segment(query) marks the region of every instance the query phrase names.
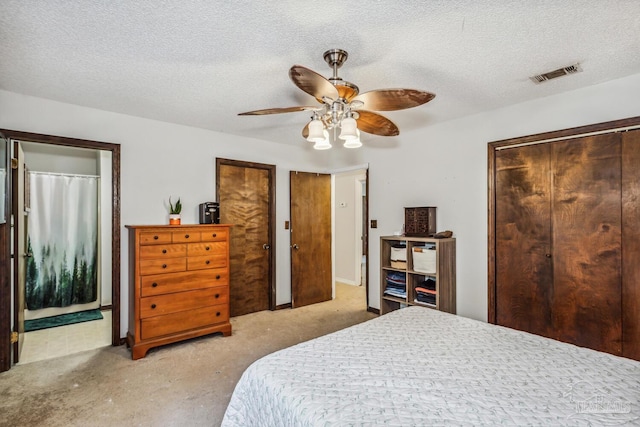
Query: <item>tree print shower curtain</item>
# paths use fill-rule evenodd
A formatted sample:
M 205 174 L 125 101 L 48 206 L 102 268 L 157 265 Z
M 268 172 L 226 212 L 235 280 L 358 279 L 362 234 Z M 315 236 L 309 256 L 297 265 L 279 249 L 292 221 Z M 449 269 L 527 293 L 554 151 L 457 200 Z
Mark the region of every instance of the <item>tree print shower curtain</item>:
M 28 310 L 37 310 L 50 307 L 62 307 L 96 301 L 98 296 L 97 275 L 97 230 L 98 212 L 97 201 L 98 177 L 74 175 L 62 175 L 34 172 L 30 172 L 30 212 L 28 216 L 27 251 L 33 255 L 27 259 L 25 299 Z

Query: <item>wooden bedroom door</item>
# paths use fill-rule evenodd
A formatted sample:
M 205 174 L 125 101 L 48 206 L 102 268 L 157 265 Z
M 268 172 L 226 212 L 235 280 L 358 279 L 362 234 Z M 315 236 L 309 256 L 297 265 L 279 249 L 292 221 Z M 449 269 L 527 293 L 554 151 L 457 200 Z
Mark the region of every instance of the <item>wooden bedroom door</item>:
M 274 267 L 275 258 L 271 249 L 274 245 L 273 233 L 275 217 L 275 166 L 216 158 L 216 175 L 217 198 L 220 205 L 220 222 L 232 224 L 230 243 L 230 313 L 232 317 L 275 308 Z
M 291 258 L 292 307 L 300 307 L 332 299 L 332 287 L 333 283 L 331 246 L 332 238 L 331 209 L 331 175 L 290 171 Z
M 622 354 L 621 300 L 621 147 L 619 134 L 609 134 L 581 138 L 548 144 L 534 145 L 501 150 L 496 153 L 496 323 L 615 354 Z

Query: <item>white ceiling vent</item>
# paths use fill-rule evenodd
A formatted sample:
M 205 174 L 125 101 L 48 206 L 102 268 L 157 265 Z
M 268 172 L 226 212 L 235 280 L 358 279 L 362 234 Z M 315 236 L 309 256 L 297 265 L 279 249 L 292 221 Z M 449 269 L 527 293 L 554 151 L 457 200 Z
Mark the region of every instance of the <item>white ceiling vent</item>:
M 572 74 L 583 71 L 578 62 L 577 63 L 556 70 L 541 74 L 530 77 L 533 82 L 537 84 L 569 74 Z

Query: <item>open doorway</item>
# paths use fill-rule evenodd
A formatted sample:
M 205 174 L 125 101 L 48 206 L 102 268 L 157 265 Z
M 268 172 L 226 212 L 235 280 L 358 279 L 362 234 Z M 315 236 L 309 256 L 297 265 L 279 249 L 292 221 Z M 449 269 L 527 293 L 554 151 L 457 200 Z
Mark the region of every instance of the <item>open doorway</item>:
M 26 363 L 111 345 L 111 324 L 112 290 L 111 269 L 102 267 L 111 264 L 111 184 L 110 179 L 111 153 L 92 149 L 50 145 L 24 141 L 15 141 L 14 157 L 18 159 L 18 185 L 14 196 L 17 206 L 15 237 L 17 252 L 16 260 L 19 331 L 24 324 L 24 332 L 16 360 Z
M 368 282 L 367 278 L 368 264 L 368 230 L 367 226 L 368 210 L 367 196 L 368 192 L 368 169 L 364 167 L 334 173 L 334 252 L 335 278 L 336 282 L 342 283 L 363 288 L 363 298 L 369 308 L 368 297 Z
M 47 179 L 54 177 L 74 180 L 83 183 L 94 181 L 95 199 L 102 201 L 95 206 L 97 235 L 94 254 L 84 248 L 78 251 L 86 257 L 77 257 L 78 261 L 72 261 L 64 273 L 58 273 L 57 269 L 51 268 L 55 275 L 82 277 L 91 276 L 94 272 L 101 285 L 93 290 L 98 310 L 103 310 L 107 314 L 102 321 L 102 345 L 120 345 L 120 237 L 119 180 L 120 146 L 115 144 L 6 130 L 0 130 L 2 134 L 10 141 L 15 161 L 11 189 L 13 222 L 11 243 L 13 259 L 11 266 L 13 270 L 11 300 L 3 302 L 3 308 L 11 308 L 10 324 L 0 324 L 19 334 L 17 342 L 10 349 L 2 348 L 0 353 L 5 354 L 13 353 L 11 359 L 14 364 L 21 361 L 20 350 L 25 341 L 25 283 L 29 261 L 36 251 L 29 250 L 29 211 L 34 209 L 33 200 L 29 200 L 31 179 L 39 175 L 47 175 Z M 49 339 L 48 342 L 68 342 L 65 354 L 86 350 L 74 340 L 67 337 Z M 94 170 L 70 170 L 68 163 L 78 162 L 93 165 Z M 100 333 L 93 328 L 87 331 L 77 332 L 76 335 L 96 335 Z M 65 242 L 61 257 L 64 258 L 72 246 Z M 50 244 L 40 242 L 45 251 L 53 252 Z M 96 259 L 93 268 L 85 260 L 92 257 Z M 47 197 L 57 200 L 61 199 L 45 191 Z M 83 227 L 76 223 L 71 229 L 78 231 Z M 50 354 L 55 352 L 50 348 L 39 350 Z M 24 165 L 32 162 L 31 172 Z M 75 209 L 87 211 L 78 204 Z M 74 302 L 80 302 L 76 291 Z M 28 316 L 36 319 L 41 316 L 32 314 Z M 76 199 L 92 198 L 85 195 Z M 67 283 L 73 280 L 67 276 Z M 80 310 L 88 307 L 80 305 Z M 42 250 L 38 258 L 42 259 Z

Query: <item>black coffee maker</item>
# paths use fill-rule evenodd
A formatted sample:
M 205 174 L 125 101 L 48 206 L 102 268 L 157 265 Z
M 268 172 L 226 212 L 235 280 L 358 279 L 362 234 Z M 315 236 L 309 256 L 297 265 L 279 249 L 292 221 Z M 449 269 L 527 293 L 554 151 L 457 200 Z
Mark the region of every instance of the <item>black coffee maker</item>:
M 204 202 L 199 205 L 199 224 L 220 224 L 219 206 L 219 202 Z

